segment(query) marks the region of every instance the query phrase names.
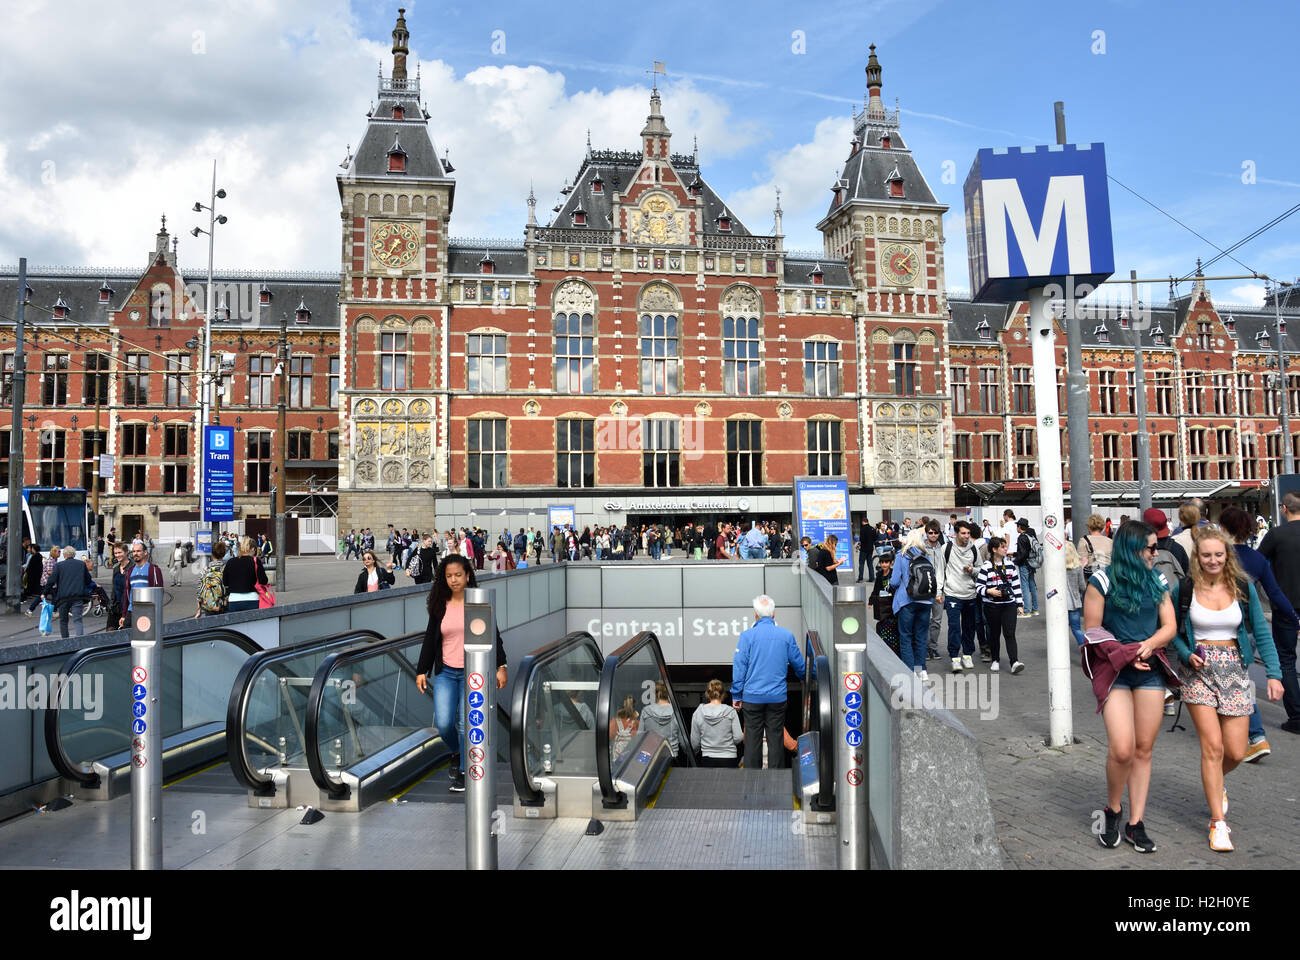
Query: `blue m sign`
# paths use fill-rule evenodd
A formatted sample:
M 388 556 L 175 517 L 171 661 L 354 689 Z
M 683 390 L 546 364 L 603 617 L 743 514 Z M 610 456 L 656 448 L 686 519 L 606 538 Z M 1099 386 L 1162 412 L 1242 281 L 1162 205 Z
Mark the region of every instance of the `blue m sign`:
M 964 185 L 965 210 L 972 299 L 1005 303 L 1023 299 L 1027 290 L 1052 284 L 1095 284 L 1113 274 L 1114 264 L 1104 147 L 1102 143 L 1026 149 L 980 149 Z

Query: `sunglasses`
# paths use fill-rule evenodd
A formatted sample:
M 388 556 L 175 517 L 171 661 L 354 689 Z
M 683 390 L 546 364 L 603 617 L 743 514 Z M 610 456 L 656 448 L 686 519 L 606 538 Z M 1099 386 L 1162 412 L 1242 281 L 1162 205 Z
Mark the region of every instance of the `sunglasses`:
M 1143 548 L 1145 552 L 1147 552 L 1153 555 L 1157 553 L 1159 549 L 1157 545 L 1148 545 Z

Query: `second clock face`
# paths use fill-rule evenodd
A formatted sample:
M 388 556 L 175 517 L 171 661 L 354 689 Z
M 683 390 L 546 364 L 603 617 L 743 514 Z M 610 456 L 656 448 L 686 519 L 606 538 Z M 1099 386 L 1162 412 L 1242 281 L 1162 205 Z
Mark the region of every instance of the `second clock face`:
M 371 225 L 370 248 L 372 259 L 376 264 L 390 268 L 402 268 L 414 261 L 419 252 L 420 242 L 419 234 L 414 224 L 398 221 L 375 221 Z
M 918 252 L 908 245 L 900 243 L 887 243 L 881 249 L 880 260 L 882 273 L 887 282 L 901 286 L 911 286 L 919 275 L 920 268 Z

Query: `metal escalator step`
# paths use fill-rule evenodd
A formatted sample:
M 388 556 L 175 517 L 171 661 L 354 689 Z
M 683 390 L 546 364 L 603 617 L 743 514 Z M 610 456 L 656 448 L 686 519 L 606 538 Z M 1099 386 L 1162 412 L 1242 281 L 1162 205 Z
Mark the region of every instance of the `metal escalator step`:
M 786 811 L 791 809 L 791 775 L 788 769 L 756 770 L 717 768 L 673 768 L 655 804 L 655 809 L 744 810 L 775 810 Z

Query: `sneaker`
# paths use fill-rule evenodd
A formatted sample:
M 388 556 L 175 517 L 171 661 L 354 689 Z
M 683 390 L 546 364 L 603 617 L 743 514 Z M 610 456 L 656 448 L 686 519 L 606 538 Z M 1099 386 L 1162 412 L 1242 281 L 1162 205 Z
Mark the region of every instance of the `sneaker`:
M 1136 851 L 1142 853 L 1151 853 L 1156 851 L 1156 846 L 1146 833 L 1143 821 L 1138 821 L 1137 823 L 1127 824 L 1124 830 L 1124 838 L 1133 845 Z
M 466 788 L 465 778 L 463 773 L 458 770 L 449 787 L 449 792 L 456 793 L 461 793 L 465 792 Z
M 963 668 L 969 670 L 974 669 L 974 663 L 971 655 L 963 655 L 962 661 Z
M 1250 744 L 1243 758 L 1243 762 L 1250 763 L 1254 762 L 1271 753 L 1271 748 L 1266 738 Z
M 1235 849 L 1229 837 L 1231 832 L 1225 821 L 1221 819 L 1210 823 L 1209 844 L 1211 849 L 1217 852 L 1230 852 Z
M 922 669 L 919 673 L 920 678 L 922 683 L 928 682 L 928 670 Z
M 1036 617 L 1040 615 L 1040 611 L 1038 610 L 1034 610 L 1031 615 Z
M 1097 838 L 1101 846 L 1108 848 L 1116 848 L 1120 842 L 1119 822 L 1122 815 L 1122 806 L 1120 811 L 1112 811 L 1107 806 L 1104 810 L 1104 830 Z
M 959 657 L 951 657 L 951 673 L 958 673 L 962 672 L 963 666 L 962 659 Z
M 997 661 L 991 661 L 990 666 L 990 671 L 996 673 L 1000 671 L 1000 663 Z
M 981 648 L 980 652 L 981 662 L 986 663 L 990 663 L 992 659 L 991 655 L 987 649 Z
M 30 618 L 34 618 L 34 614 L 32 610 L 25 608 L 23 612 L 26 617 Z
M 1010 671 L 1013 675 L 1018 674 L 1024 670 L 1024 664 L 1016 659 L 1011 665 Z

